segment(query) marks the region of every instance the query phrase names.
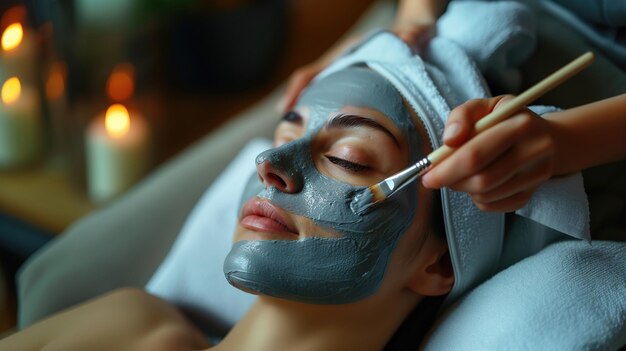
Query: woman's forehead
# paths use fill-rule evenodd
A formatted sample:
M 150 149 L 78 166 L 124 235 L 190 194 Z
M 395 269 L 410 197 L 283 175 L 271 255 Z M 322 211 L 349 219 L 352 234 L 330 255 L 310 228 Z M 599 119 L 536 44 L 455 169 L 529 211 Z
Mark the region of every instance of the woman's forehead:
M 298 107 L 308 107 L 311 112 L 307 129 L 319 129 L 331 117 L 346 106 L 364 107 L 379 111 L 392 121 L 404 134 L 414 132 L 414 126 L 402 98 L 393 85 L 376 72 L 364 67 L 348 67 L 313 83 L 304 93 L 298 103 Z

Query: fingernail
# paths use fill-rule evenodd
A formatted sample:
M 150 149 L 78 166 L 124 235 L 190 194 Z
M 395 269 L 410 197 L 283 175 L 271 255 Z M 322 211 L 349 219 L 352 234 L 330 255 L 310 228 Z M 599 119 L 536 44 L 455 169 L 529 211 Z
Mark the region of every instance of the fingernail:
M 443 138 L 444 142 L 446 141 L 454 138 L 458 135 L 460 131 L 460 127 L 458 123 L 452 123 L 446 127 L 444 131 Z
M 422 179 L 422 184 L 424 187 L 429 189 L 432 188 L 428 181 L 427 177 L 425 175 Z

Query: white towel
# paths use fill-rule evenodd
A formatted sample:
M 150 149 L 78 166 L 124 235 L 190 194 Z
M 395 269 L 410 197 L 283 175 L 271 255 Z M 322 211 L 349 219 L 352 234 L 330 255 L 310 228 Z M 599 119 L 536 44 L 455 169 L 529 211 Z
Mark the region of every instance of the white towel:
M 557 243 L 501 272 L 477 288 L 449 309 L 448 313 L 444 315 L 426 344 L 425 350 L 434 351 L 458 350 L 615 350 L 626 344 L 626 243 L 594 241 L 593 246 L 581 241 L 567 241 Z
M 475 61 L 480 71 L 486 76 L 490 83 L 495 85 L 501 90 L 513 94 L 520 91 L 523 80 L 518 66 L 527 60 L 534 51 L 536 43 L 536 29 L 535 16 L 527 6 L 518 2 L 510 1 L 502 1 L 486 3 L 482 1 L 454 1 L 449 4 L 448 10 L 438 22 L 437 29 L 439 35 L 455 42 Z

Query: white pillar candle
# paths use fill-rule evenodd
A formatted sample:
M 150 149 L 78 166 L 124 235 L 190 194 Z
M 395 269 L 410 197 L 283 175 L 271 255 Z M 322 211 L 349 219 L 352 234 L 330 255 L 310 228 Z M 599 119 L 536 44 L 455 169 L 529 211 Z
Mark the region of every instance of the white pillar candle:
M 2 86 L 0 104 L 0 166 L 4 167 L 17 166 L 32 162 L 39 154 L 41 143 L 41 126 L 39 101 L 36 92 L 28 86 L 23 86 L 17 77 L 13 77 L 6 80 Z
M 1 71 L 5 72 L 4 76 L 0 75 L 0 79 L 6 79 L 10 76 L 19 76 L 25 84 L 33 84 L 36 80 L 36 39 L 33 32 L 24 28 L 21 23 L 13 23 L 6 27 L 2 34 L 0 41 L 0 61 Z
M 117 104 L 110 107 L 104 116 L 100 116 L 93 120 L 86 134 L 88 187 L 90 196 L 93 201 L 102 202 L 112 198 L 126 190 L 142 177 L 147 170 L 149 163 L 149 130 L 145 121 L 139 114 L 130 116 L 127 109 L 123 105 Z

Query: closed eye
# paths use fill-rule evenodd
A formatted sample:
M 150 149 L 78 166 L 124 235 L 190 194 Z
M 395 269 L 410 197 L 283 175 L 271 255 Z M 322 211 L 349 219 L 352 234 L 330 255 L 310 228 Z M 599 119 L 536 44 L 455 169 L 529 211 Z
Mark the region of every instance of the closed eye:
M 364 165 L 356 163 L 332 156 L 328 155 L 324 155 L 330 162 L 339 166 L 349 171 L 357 173 L 359 172 L 363 172 L 371 170 L 371 167 L 369 166 Z

